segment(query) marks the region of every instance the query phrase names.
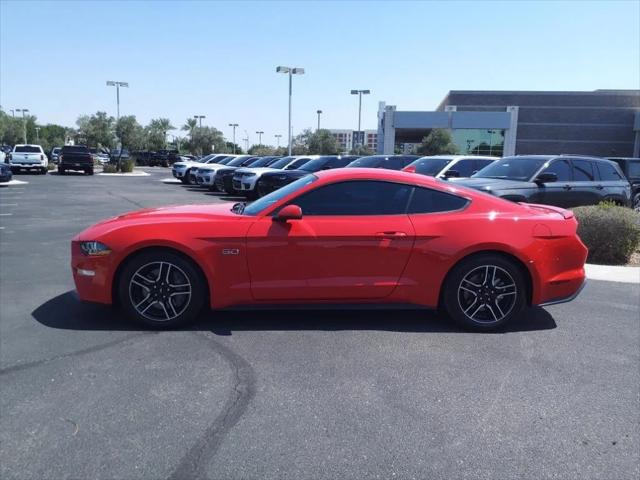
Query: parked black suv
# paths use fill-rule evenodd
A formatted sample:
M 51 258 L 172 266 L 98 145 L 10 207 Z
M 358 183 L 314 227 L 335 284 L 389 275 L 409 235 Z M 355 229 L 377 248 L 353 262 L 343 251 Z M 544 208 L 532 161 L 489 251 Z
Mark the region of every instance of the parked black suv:
M 83 171 L 89 175 L 93 175 L 94 171 L 94 164 L 93 157 L 88 147 L 83 145 L 65 145 L 59 153 L 58 168 L 58 173 L 63 176 L 68 170 Z
M 631 206 L 631 187 L 616 163 L 602 158 L 571 155 L 526 155 L 506 157 L 489 165 L 467 179 L 451 179 L 452 183 L 468 186 L 512 201 L 545 204 L 568 208 L 586 205 L 593 205 L 605 200 L 612 201 L 620 205 Z
M 632 204 L 634 209 L 640 211 L 640 158 L 625 158 L 613 157 L 609 160 L 615 161 L 631 184 L 632 194 Z

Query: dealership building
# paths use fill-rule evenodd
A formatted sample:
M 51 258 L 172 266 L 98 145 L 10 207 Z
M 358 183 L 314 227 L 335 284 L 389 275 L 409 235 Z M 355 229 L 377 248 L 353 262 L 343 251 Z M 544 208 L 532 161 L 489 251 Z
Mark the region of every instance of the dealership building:
M 501 155 L 526 154 L 578 154 L 608 157 L 640 157 L 640 90 L 597 90 L 590 92 L 495 91 L 451 91 L 434 111 L 402 111 L 393 106 L 380 102 L 378 116 L 377 153 L 391 154 L 399 148 L 406 150 L 419 142 L 433 129 L 449 129 L 460 153 Z

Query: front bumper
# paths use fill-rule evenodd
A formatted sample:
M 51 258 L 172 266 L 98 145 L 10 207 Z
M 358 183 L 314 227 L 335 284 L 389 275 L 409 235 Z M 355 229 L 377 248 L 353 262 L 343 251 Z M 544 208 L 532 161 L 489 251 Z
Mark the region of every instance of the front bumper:
M 239 178 L 235 176 L 232 181 L 232 186 L 234 190 L 239 191 L 254 191 L 257 181 L 257 177 L 255 176 L 253 177 L 243 177 Z
M 100 257 L 91 257 L 83 254 L 77 241 L 72 242 L 71 266 L 74 281 L 79 298 L 84 301 L 108 304 L 112 304 L 112 289 L 111 289 L 113 266 L 111 264 L 115 259 L 111 258 L 111 255 Z

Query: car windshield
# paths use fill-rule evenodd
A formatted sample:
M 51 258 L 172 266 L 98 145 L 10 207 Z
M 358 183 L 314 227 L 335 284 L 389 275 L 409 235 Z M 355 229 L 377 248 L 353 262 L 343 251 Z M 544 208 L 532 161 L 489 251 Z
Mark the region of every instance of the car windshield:
M 353 161 L 347 167 L 375 167 L 379 165 L 387 156 L 368 156 L 367 157 L 363 157 Z
M 294 161 L 285 168 L 285 170 L 293 170 L 298 169 L 302 166 L 305 165 L 311 161 L 311 159 L 306 157 L 304 158 L 300 158 Z
M 253 162 L 249 163 L 252 168 L 257 167 L 261 167 L 267 165 L 271 159 L 271 157 L 262 157 L 264 158 L 259 158 Z
M 311 160 L 298 169 L 303 170 L 309 172 L 316 172 L 322 170 L 323 168 L 328 162 L 337 158 L 336 156 L 325 156 Z
M 15 152 L 18 153 L 40 153 L 40 147 L 36 146 L 16 146 L 15 148 Z
M 239 166 L 246 161 L 249 157 L 243 156 L 241 157 L 237 157 L 235 158 L 226 165 L 230 166 Z
M 513 180 L 520 181 L 530 181 L 533 176 L 551 157 L 529 156 L 516 156 L 514 157 L 506 157 L 490 164 L 482 169 L 472 176 L 472 178 L 492 178 Z
M 274 162 L 269 165 L 269 167 L 277 169 L 281 169 L 287 165 L 292 159 L 292 157 L 284 157 L 278 159 Z
M 440 172 L 445 166 L 451 163 L 452 159 L 448 158 L 425 158 L 423 159 L 419 159 L 408 166 L 411 167 L 415 167 L 415 172 L 425 175 L 429 175 L 434 176 Z
M 196 160 L 196 162 L 203 163 L 207 162 L 207 161 L 212 159 L 216 156 L 212 154 L 206 156 Z
M 247 206 L 242 206 L 240 209 L 235 206 L 233 211 L 240 214 L 255 216 L 272 205 L 301 188 L 317 180 L 316 175 L 309 174 L 263 197 Z

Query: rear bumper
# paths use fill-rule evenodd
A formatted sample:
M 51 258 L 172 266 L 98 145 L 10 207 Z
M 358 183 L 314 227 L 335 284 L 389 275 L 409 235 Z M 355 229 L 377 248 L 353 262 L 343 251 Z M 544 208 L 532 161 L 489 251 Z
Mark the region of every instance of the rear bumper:
M 575 292 L 567 296 L 554 299 L 545 302 L 538 305 L 544 307 L 569 302 L 575 299 L 582 291 L 586 285 L 587 282 L 585 278 L 582 282 L 578 288 Z

